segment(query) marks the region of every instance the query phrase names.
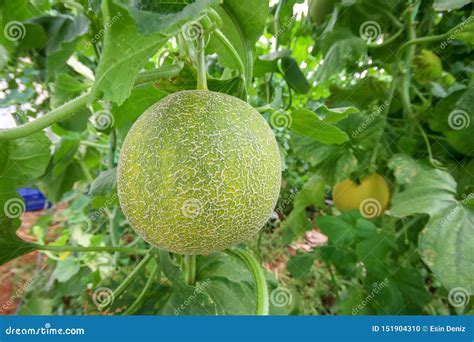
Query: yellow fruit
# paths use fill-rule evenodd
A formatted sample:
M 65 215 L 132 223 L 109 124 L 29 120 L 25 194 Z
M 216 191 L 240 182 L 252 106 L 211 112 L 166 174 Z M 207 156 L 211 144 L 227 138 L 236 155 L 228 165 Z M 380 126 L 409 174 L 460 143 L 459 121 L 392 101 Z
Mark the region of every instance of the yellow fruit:
M 335 206 L 341 211 L 346 211 L 354 209 L 358 209 L 365 218 L 372 218 L 381 215 L 387 207 L 389 202 L 390 196 L 389 188 L 386 181 L 381 175 L 374 173 L 362 179 L 360 184 L 358 184 L 349 179 L 342 181 L 334 186 L 332 195 Z
M 203 90 L 191 90 L 171 94 L 148 109 L 132 126 L 123 144 L 118 166 L 118 193 L 121 206 L 132 227 L 149 243 L 165 250 L 183 254 L 205 254 L 224 249 L 253 237 L 267 221 L 273 210 L 279 194 L 281 179 L 281 166 L 278 146 L 269 125 L 258 112 L 245 102 L 229 95 Z

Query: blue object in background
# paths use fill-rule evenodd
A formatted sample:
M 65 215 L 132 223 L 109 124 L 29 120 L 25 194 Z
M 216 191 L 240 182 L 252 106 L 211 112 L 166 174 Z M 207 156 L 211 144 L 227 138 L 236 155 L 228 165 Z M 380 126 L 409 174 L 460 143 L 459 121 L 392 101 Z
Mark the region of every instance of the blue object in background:
M 25 211 L 32 211 L 39 210 L 51 207 L 51 203 L 47 201 L 46 197 L 44 195 L 40 190 L 33 188 L 20 188 L 16 190 L 23 198 L 25 201 L 25 205 L 26 207 Z
M 270 316 L 266 317 L 238 316 L 62 316 L 0 316 L 0 341 L 51 342 L 59 341 L 114 342 L 247 342 L 409 342 L 473 342 L 474 316 Z

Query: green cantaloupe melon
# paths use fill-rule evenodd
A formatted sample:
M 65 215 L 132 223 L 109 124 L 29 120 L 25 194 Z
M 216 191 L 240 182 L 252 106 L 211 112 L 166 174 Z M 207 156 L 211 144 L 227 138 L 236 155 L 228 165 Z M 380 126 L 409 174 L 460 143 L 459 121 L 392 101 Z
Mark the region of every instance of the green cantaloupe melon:
M 161 100 L 144 112 L 131 128 L 123 144 L 118 165 L 118 193 L 121 207 L 132 227 L 146 241 L 152 245 L 165 250 L 183 254 L 206 254 L 224 249 L 253 237 L 264 225 L 273 211 L 279 194 L 281 179 L 281 164 L 278 146 L 270 127 L 258 112 L 245 102 L 229 95 L 203 90 L 192 90 L 174 93 Z

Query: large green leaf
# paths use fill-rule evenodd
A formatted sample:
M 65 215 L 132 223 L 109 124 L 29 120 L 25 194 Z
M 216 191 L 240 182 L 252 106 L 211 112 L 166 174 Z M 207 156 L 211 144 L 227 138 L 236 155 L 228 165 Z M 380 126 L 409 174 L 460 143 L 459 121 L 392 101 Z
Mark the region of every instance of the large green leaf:
M 144 84 L 133 89 L 129 97 L 120 105 L 113 104 L 112 108 L 112 112 L 114 116 L 114 121 L 115 125 L 123 139 L 133 123 L 145 110 L 156 102 L 166 96 L 166 93 L 151 84 Z
M 424 170 L 429 168 L 406 154 L 399 153 L 393 155 L 388 162 L 387 166 L 392 170 L 398 184 L 403 185 L 409 184 L 418 174 Z
M 365 290 L 365 297 L 370 296 L 369 306 L 379 314 L 416 314 L 421 312 L 430 297 L 426 289 L 422 274 L 418 269 L 400 265 L 394 261 L 393 255 L 397 250 L 394 234 L 386 229 L 379 229 L 371 222 L 361 217 L 360 213 L 355 210 L 336 216 L 322 216 L 317 218 L 317 223 L 322 232 L 328 236 L 328 245 L 320 248 L 321 256 L 325 261 L 333 264 L 343 277 L 350 279 L 358 276 L 362 277 Z M 360 314 L 365 312 L 359 306 L 360 302 L 352 307 L 355 313 Z M 378 289 L 374 293 L 374 288 Z
M 48 73 L 48 77 L 51 78 L 66 66 L 66 62 L 74 51 L 76 45 L 80 38 L 88 32 L 89 26 L 89 20 L 84 16 L 75 16 L 59 14 L 54 16 L 46 15 L 38 17 L 28 20 L 29 23 L 41 26 L 45 33 L 47 38 L 46 45 L 41 47 L 46 56 L 46 65 Z
M 63 193 L 71 189 L 75 182 L 83 177 L 83 173 L 78 163 L 74 161 L 74 157 L 79 147 L 79 140 L 67 138 L 63 138 L 57 146 L 46 171 L 41 180 L 40 186 L 48 199 L 53 202 L 59 201 L 62 197 Z
M 51 98 L 50 102 L 51 108 L 56 108 L 77 96 L 90 87 L 90 84 L 82 82 L 70 75 L 65 73 L 60 73 L 56 78 L 54 83 L 51 84 Z M 91 113 L 88 108 L 84 107 L 74 115 L 69 116 L 68 118 L 58 123 L 61 128 L 72 131 L 80 132 L 84 131 L 87 127 Z
M 305 94 L 309 92 L 310 86 L 304 75 L 299 67 L 297 63 L 292 57 L 286 57 L 281 59 L 281 66 L 283 73 L 285 79 L 292 88 L 299 93 Z
M 316 75 L 318 81 L 323 82 L 327 81 L 332 76 L 337 74 L 352 63 L 357 60 L 367 52 L 366 42 L 362 39 L 353 35 L 350 31 L 345 29 L 328 33 L 323 39 L 322 45 L 324 56 L 324 63 L 317 68 Z
M 102 9 L 106 25 L 103 50 L 97 71 L 95 84 L 92 90 L 92 98 L 98 98 L 102 92 L 104 98 L 120 104 L 129 96 L 138 73 L 148 60 L 171 37 L 177 34 L 185 23 L 197 19 L 205 8 L 209 5 L 210 1 L 206 0 L 198 0 L 184 7 L 181 11 L 170 13 L 166 15 L 154 15 L 150 12 L 134 9 L 113 0 L 103 0 Z M 137 24 L 143 22 L 148 23 L 147 35 L 140 33 Z
M 223 25 L 221 29 L 224 35 L 237 52 L 244 65 L 245 71 L 245 77 L 247 84 L 247 88 L 250 83 L 253 74 L 254 52 L 255 46 L 258 39 L 263 32 L 269 11 L 269 0 L 263 0 L 241 1 L 239 0 L 224 0 L 217 10 L 223 21 Z M 239 70 L 239 67 L 235 60 L 223 43 L 213 35 L 210 40 L 206 50 L 209 52 L 216 52 L 219 57 L 219 63 L 226 67 Z
M 433 112 L 430 122 L 431 129 L 441 132 L 447 137 L 449 143 L 458 151 L 467 155 L 474 156 L 474 88 L 471 87 L 466 90 L 461 90 L 452 94 L 438 103 Z
M 195 286 L 189 286 L 184 283 L 184 276 L 180 267 L 172 262 L 167 252 L 160 252 L 160 264 L 164 274 L 173 282 L 172 293 L 159 309 L 160 314 L 175 315 L 249 315 L 254 314 L 256 302 L 254 281 L 252 275 L 242 262 L 223 253 L 217 253 L 206 256 L 199 256 L 197 264 L 197 277 Z M 275 287 L 274 281 L 270 281 L 270 287 Z
M 349 114 L 357 111 L 355 108 L 351 107 L 335 109 L 328 109 L 323 106 L 318 109 L 318 112 L 323 115 L 318 115 L 314 112 L 306 109 L 302 109 L 294 111 L 291 116 L 291 120 L 290 129 L 295 132 L 326 144 L 341 144 L 349 139 L 348 135 L 340 129 L 332 124 L 337 122 L 347 117 Z
M 15 197 L 4 198 L 1 193 L 0 203 L 1 207 L 0 216 L 0 266 L 7 262 L 37 249 L 36 245 L 22 240 L 15 234 L 20 225 L 19 219 L 11 219 L 4 215 L 9 211 L 12 212 L 14 204 L 17 208 L 24 207 L 24 205 L 22 201 L 17 194 Z
M 391 213 L 399 218 L 419 213 L 428 214 L 430 219 L 419 237 L 419 249 L 423 260 L 447 289 L 458 287 L 463 287 L 470 293 L 474 293 L 474 209 L 467 199 L 459 201 L 456 197 L 456 182 L 449 173 L 438 170 L 429 170 L 421 173 L 413 179 L 407 190 L 393 197 Z
M 117 171 L 114 167 L 114 169 L 107 170 L 100 173 L 96 179 L 92 182 L 91 187 L 89 191 L 89 195 L 94 196 L 105 195 L 109 194 L 114 191 L 115 191 L 116 187 L 117 177 Z
M 44 172 L 48 164 L 50 157 L 50 141 L 43 132 L 38 132 L 23 138 L 0 142 L 0 178 L 3 180 L 9 179 L 13 180 L 30 179 L 40 177 Z
M 434 9 L 437 11 L 448 11 L 461 8 L 466 5 L 470 3 L 471 3 L 472 0 L 435 0 L 433 4 Z
M 358 164 L 358 161 L 349 145 L 348 144 L 340 145 L 326 145 L 309 137 L 297 134 L 292 134 L 291 143 L 295 156 L 305 160 L 318 169 L 318 171 L 324 178 L 331 185 L 349 177 L 352 172 L 355 171 Z

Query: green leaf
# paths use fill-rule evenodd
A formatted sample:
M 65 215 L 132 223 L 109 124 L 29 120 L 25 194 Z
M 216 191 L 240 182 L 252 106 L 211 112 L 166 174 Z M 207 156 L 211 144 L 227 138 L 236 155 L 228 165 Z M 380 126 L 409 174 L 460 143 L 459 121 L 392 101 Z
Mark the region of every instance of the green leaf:
M 304 75 L 300 69 L 297 63 L 292 57 L 286 57 L 281 60 L 281 66 L 283 73 L 285 79 L 288 83 L 295 91 L 299 93 L 304 94 L 308 93 L 310 88 L 309 84 Z
M 295 132 L 326 144 L 341 144 L 349 139 L 346 133 L 341 130 L 337 127 L 332 125 L 324 119 L 322 119 L 315 113 L 306 109 L 295 110 L 291 115 L 291 122 L 290 129 Z
M 324 207 L 325 183 L 321 176 L 315 174 L 305 183 L 294 199 L 293 209 L 286 219 L 282 224 L 283 235 L 282 238 L 282 242 L 286 244 L 292 242 L 304 232 L 312 228 L 312 225 L 307 216 L 306 209 L 309 205 L 314 205 L 318 207 Z
M 53 76 L 65 67 L 67 61 L 74 51 L 76 45 L 80 38 L 88 32 L 89 28 L 89 20 L 84 16 L 75 16 L 60 14 L 54 16 L 46 15 L 27 20 L 30 23 L 42 26 L 47 37 L 46 46 L 40 45 L 46 54 L 46 65 L 49 79 L 53 78 Z
M 110 194 L 111 192 L 115 191 L 117 183 L 117 171 L 114 167 L 114 169 L 108 170 L 101 172 L 97 178 L 93 182 L 89 191 L 89 195 L 93 196 Z
M 357 108 L 350 106 L 352 107 L 330 108 L 330 109 L 323 105 L 323 106 L 320 107 L 316 109 L 316 113 L 322 117 L 325 122 L 332 123 L 336 123 L 348 117 L 349 114 L 356 113 L 359 111 Z
M 254 0 L 250 2 L 245 2 L 237 0 L 226 0 L 216 9 L 223 21 L 222 32 L 237 52 L 244 65 L 245 73 L 245 79 L 247 83 L 247 89 L 249 87 L 253 73 L 254 53 L 256 42 L 263 32 L 269 12 L 269 5 L 268 0 Z M 217 53 L 219 57 L 219 62 L 222 66 L 237 70 L 239 70 L 239 66 L 221 41 L 212 35 L 206 49 L 208 53 Z
M 22 240 L 15 234 L 20 225 L 19 219 L 11 219 L 4 215 L 10 212 L 10 215 L 23 212 L 24 208 L 23 200 L 18 195 L 6 196 L 2 192 L 0 199 L 0 204 L 2 209 L 0 219 L 0 265 L 17 258 L 23 255 L 31 252 L 37 250 L 36 245 Z
M 7 25 L 10 24 L 11 32 L 10 36 L 6 34 L 0 34 L 0 44 L 8 49 L 14 47 L 18 42 L 21 46 L 23 40 L 27 35 L 25 20 L 38 15 L 43 11 L 47 10 L 51 5 L 45 1 L 33 4 L 28 0 L 19 0 L 17 1 L 2 1 L 2 7 L 1 26 L 3 30 L 6 30 Z M 16 39 L 7 39 L 10 37 L 14 37 Z M 11 29 L 15 26 L 15 30 Z M 20 38 L 17 41 L 16 38 Z
M 433 4 L 434 9 L 437 11 L 448 11 L 461 8 L 470 3 L 471 3 L 471 0 L 435 0 Z
M 191 64 L 185 64 L 184 67 L 179 76 L 169 80 L 163 79 L 157 82 L 157 87 L 162 91 L 169 93 L 178 92 L 176 91 L 196 89 L 197 81 L 196 69 Z M 237 76 L 226 79 L 222 79 L 208 78 L 207 81 L 208 89 L 212 91 L 220 92 L 244 99 L 245 101 L 245 89 L 242 77 Z
M 390 251 L 396 248 L 393 237 L 390 236 L 388 232 L 378 228 L 370 221 L 363 218 L 357 210 L 353 210 L 338 216 L 320 216 L 316 219 L 317 225 L 322 232 L 328 236 L 328 245 L 321 248 L 322 255 L 323 259 L 334 264 L 338 270 L 344 276 L 348 276 L 354 273 L 357 268 L 356 261 L 364 264 L 368 271 L 380 277 L 385 274 L 386 264 L 388 264 L 387 257 Z
M 121 136 L 124 138 L 132 125 L 141 114 L 152 105 L 167 95 L 166 93 L 151 84 L 145 84 L 134 88 L 128 98 L 119 107 L 117 104 L 113 104 L 112 111 L 114 118 L 115 127 L 119 130 Z
M 324 178 L 331 185 L 346 179 L 357 169 L 358 161 L 348 144 L 340 145 L 326 145 L 311 138 L 297 134 L 293 134 L 291 140 L 291 145 L 294 151 L 294 155 L 309 162 L 312 166 L 316 167 L 318 171 Z
M 74 258 L 70 257 L 65 260 L 61 260 L 57 262 L 56 267 L 52 274 L 53 278 L 59 282 L 64 283 L 68 281 L 80 271 L 80 264 L 78 260 Z
M 195 286 L 186 285 L 181 271 L 177 265 L 173 265 L 169 260 L 163 265 L 161 252 L 160 254 L 160 263 L 165 273 L 173 283 L 173 291 L 166 303 L 160 307 L 160 314 L 173 315 L 248 315 L 253 314 L 255 306 L 255 295 L 254 282 L 252 276 L 242 262 L 223 253 L 218 253 L 207 256 L 199 256 L 197 264 L 197 277 Z
M 38 132 L 23 138 L 0 142 L 0 178 L 5 179 L 17 180 L 26 179 L 31 179 L 39 177 L 45 172 L 50 156 L 50 141 L 43 132 Z
M 53 156 L 44 175 L 41 180 L 40 187 L 50 201 L 55 202 L 59 201 L 62 197 L 63 193 L 71 189 L 75 182 L 83 177 L 82 171 L 79 165 L 73 159 L 79 147 L 79 140 L 66 138 L 63 138 L 56 148 Z
M 387 165 L 393 172 L 398 184 L 403 185 L 409 184 L 418 174 L 424 170 L 427 170 L 428 168 L 422 165 L 422 164 L 411 157 L 405 154 L 399 153 L 392 156 L 388 162 Z
M 330 90 L 331 94 L 326 103 L 330 104 L 332 106 L 354 106 L 358 108 L 366 108 L 373 103 L 377 101 L 382 101 L 387 98 L 387 88 L 386 83 L 383 82 L 374 77 L 366 77 L 359 80 L 354 84 L 350 84 L 343 87 L 331 84 Z
M 449 143 L 458 151 L 466 155 L 474 156 L 474 88 L 471 87 L 466 90 L 457 91 L 439 102 L 434 109 L 430 122 L 430 128 L 436 131 L 442 132 L 447 138 Z
M 96 81 L 92 90 L 91 99 L 99 97 L 102 92 L 104 99 L 110 100 L 120 105 L 129 97 L 134 82 L 139 71 L 167 40 L 178 33 L 186 22 L 196 20 L 210 2 L 206 0 L 198 0 L 186 6 L 181 11 L 159 16 L 147 11 L 133 10 L 126 6 L 112 0 L 104 0 L 102 4 L 102 11 L 104 15 L 104 22 L 108 23 L 105 30 L 104 45 L 96 76 Z M 143 22 L 148 23 L 147 36 L 138 31 L 137 24 Z M 157 20 L 152 22 L 149 18 L 154 18 Z
M 474 208 L 468 204 L 467 200 L 458 201 L 455 196 L 457 184 L 449 173 L 438 170 L 429 170 L 421 173 L 415 177 L 405 192 L 393 196 L 391 213 L 398 217 L 404 217 L 418 213 L 430 215 L 430 219 L 419 237 L 419 250 L 423 260 L 447 290 L 457 287 L 463 287 L 470 293 L 474 293 L 474 242 Z
M 52 109 L 56 108 L 80 94 L 84 91 L 87 90 L 90 84 L 84 83 L 72 76 L 68 74 L 64 73 L 60 73 L 57 77 L 54 83 L 51 84 L 51 97 L 50 104 Z
M 296 279 L 306 280 L 310 274 L 310 270 L 314 263 L 318 253 L 304 253 L 291 256 L 288 262 L 287 268 L 292 277 Z
M 383 271 L 386 273 L 368 273 L 365 283 L 365 287 L 368 294 L 372 294 L 373 300 L 370 304 L 374 307 L 379 315 L 410 315 L 422 313 L 431 297 L 425 286 L 425 280 L 422 273 L 419 269 L 411 267 L 405 267 L 397 265 Z M 374 291 L 377 287 L 377 292 Z
M 367 53 L 366 42 L 362 39 L 353 35 L 349 30 L 345 29 L 331 32 L 324 37 L 322 46 L 324 53 L 324 63 L 317 68 L 316 73 L 316 79 L 320 82 L 325 82 L 355 61 Z
M 25 303 L 18 312 L 18 315 L 29 315 L 27 316 L 36 315 L 41 315 L 45 316 L 53 314 L 53 299 L 44 298 L 36 296 L 32 296 L 27 299 Z

